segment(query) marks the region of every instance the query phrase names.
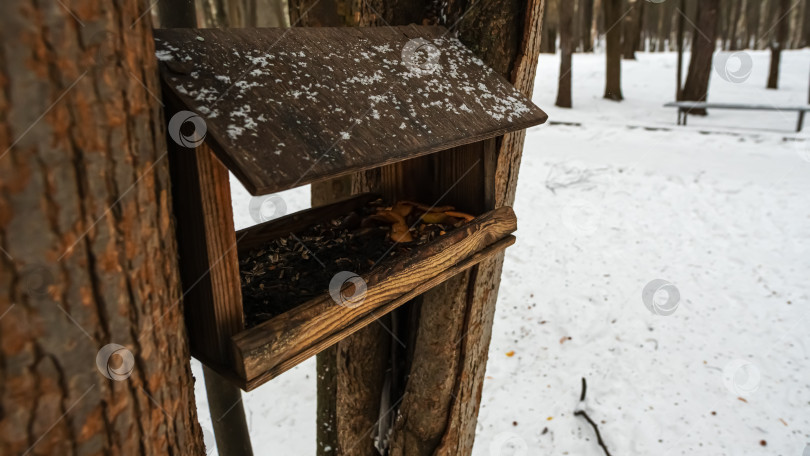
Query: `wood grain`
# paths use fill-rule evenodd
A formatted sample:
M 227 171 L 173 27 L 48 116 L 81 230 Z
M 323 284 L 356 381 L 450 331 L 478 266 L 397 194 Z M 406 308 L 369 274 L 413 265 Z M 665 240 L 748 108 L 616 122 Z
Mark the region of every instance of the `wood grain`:
M 501 76 L 487 67 L 442 27 L 409 26 L 403 27 L 257 29 L 169 29 L 156 31 L 156 44 L 163 80 L 185 108 L 197 113 L 206 120 L 208 144 L 253 195 L 270 193 L 399 161 L 482 140 L 543 123 L 548 117 Z M 437 68 L 427 72 L 420 60 L 408 65 L 409 42 L 435 49 Z
M 363 277 L 369 287 L 362 305 L 351 309 L 336 304 L 328 294 L 310 301 L 284 314 L 233 337 L 234 359 L 239 374 L 249 382 L 261 375 L 293 359 L 298 360 L 303 353 L 315 354 L 308 347 L 328 337 L 338 335 L 332 343 L 352 333 L 345 333 L 345 328 L 355 325 L 371 312 L 377 311 L 387 303 L 413 290 L 438 275 L 516 230 L 516 219 L 511 208 L 505 207 L 478 217 L 463 227 L 418 248 L 399 258 L 384 262 Z M 270 379 L 263 377 L 263 382 Z
M 364 314 L 356 320 L 337 331 L 309 345 L 302 351 L 261 374 L 245 382 L 244 390 L 250 391 L 274 378 L 319 352 L 346 338 L 385 315 L 434 287 L 502 251 L 515 243 L 516 237 L 509 235 L 476 253 L 464 260 L 443 270 L 431 278 L 415 285 L 411 290 L 388 302 L 374 310 Z
M 185 315 L 192 353 L 196 356 L 226 364 L 230 355 L 229 338 L 244 329 L 244 318 L 238 269 L 237 246 L 233 220 L 228 172 L 204 143 L 195 150 L 186 149 L 169 140 L 173 191 L 185 308 Z

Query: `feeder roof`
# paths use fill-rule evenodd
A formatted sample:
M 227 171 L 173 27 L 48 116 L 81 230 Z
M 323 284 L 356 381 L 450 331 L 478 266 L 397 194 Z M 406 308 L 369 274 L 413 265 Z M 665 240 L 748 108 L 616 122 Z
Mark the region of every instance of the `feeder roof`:
M 398 27 L 254 29 L 164 29 L 155 31 L 156 51 L 164 84 L 177 109 L 193 111 L 205 121 L 206 142 L 253 195 L 270 193 L 395 162 L 490 138 L 546 122 L 547 115 L 503 78 L 488 67 L 443 27 L 425 26 Z

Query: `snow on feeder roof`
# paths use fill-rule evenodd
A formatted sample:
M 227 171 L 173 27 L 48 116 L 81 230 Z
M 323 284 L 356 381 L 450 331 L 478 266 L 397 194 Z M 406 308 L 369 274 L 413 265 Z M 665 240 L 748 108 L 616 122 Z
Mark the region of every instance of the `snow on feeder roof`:
M 487 139 L 546 122 L 547 115 L 440 26 L 408 26 L 404 27 L 254 29 L 164 29 L 155 31 L 156 51 L 169 97 L 182 109 L 194 111 L 206 122 L 206 141 L 221 160 L 253 195 L 270 193 Z

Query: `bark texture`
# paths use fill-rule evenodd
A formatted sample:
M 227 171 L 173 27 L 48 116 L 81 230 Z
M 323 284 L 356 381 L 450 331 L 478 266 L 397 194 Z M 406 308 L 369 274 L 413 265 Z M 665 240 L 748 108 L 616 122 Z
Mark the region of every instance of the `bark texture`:
M 624 18 L 623 35 L 623 58 L 629 60 L 635 60 L 635 51 L 639 48 L 641 37 L 642 23 L 644 8 L 646 0 L 629 0 L 628 5 L 629 9 L 626 13 Z
M 621 46 L 622 32 L 622 0 L 602 0 L 604 7 L 604 13 L 606 33 L 606 85 L 604 98 L 616 101 L 623 100 L 621 89 L 621 60 L 622 50 Z
M 162 109 L 155 94 L 160 94 L 147 2 L 133 0 L 52 2 L 6 0 L 0 6 L 0 249 L 0 454 L 67 455 L 180 455 L 205 453 L 197 420 L 179 282 Z M 114 354 L 103 352 L 97 368 L 99 349 L 111 343 L 123 346 Z M 107 379 L 111 369 L 118 370 L 120 380 Z
M 573 27 L 574 3 L 569 0 L 558 0 L 558 7 L 560 19 L 560 40 L 561 56 L 560 73 L 558 81 L 558 92 L 556 102 L 556 106 L 568 108 L 572 108 L 572 77 Z
M 706 101 L 710 77 L 712 70 L 712 60 L 717 38 L 717 27 L 719 12 L 719 0 L 702 0 L 698 5 L 696 27 L 687 77 L 682 93 L 681 99 L 691 101 Z M 695 109 L 690 111 L 690 115 L 706 115 L 706 109 Z

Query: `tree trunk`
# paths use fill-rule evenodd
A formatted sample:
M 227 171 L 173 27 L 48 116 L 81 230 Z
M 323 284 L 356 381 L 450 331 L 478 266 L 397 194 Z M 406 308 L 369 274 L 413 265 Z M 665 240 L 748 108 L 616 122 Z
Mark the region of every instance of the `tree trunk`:
M 719 0 L 701 0 L 698 5 L 696 25 L 689 68 L 682 95 L 682 100 L 697 101 L 706 101 L 712 67 L 712 59 L 716 43 L 717 25 L 719 13 Z M 690 111 L 690 115 L 706 115 L 706 109 L 695 109 Z
M 556 44 L 559 28 L 559 19 L 558 6 L 556 2 L 550 0 L 546 13 L 543 18 L 541 51 L 539 52 L 552 54 L 556 53 L 557 48 Z
M 683 64 L 684 42 L 685 16 L 686 0 L 681 0 L 680 5 L 680 14 L 678 14 L 677 39 L 677 47 L 678 51 L 677 63 L 676 94 L 676 100 L 680 102 L 683 98 L 682 91 L 683 86 L 682 82 L 683 74 Z
M 283 0 L 200 0 L 201 7 L 203 12 L 204 24 L 207 27 L 225 28 L 232 27 L 289 27 L 288 16 L 285 12 Z M 159 0 L 164 4 L 167 0 Z
M 593 52 L 593 36 L 591 33 L 593 18 L 593 4 L 594 0 L 581 0 L 580 7 L 581 5 L 580 24 L 580 30 L 581 34 L 580 41 L 582 45 L 582 52 Z
M 769 76 L 767 86 L 768 89 L 778 89 L 779 69 L 782 50 L 786 45 L 789 33 L 790 20 L 789 16 L 790 10 L 790 0 L 778 0 L 779 4 L 779 12 L 776 18 L 775 31 L 775 38 L 771 42 L 771 56 Z
M 606 32 L 606 85 L 604 98 L 616 101 L 623 100 L 621 89 L 621 55 L 622 51 L 621 47 L 622 25 L 622 0 L 603 0 Z
M 729 42 L 727 49 L 734 51 L 740 49 L 739 40 L 737 39 L 738 31 L 738 27 L 740 19 L 742 9 L 745 5 L 744 4 L 745 0 L 740 0 L 732 3 L 732 21 Z
M 392 455 L 469 455 L 472 449 L 502 260 L 501 256 L 453 278 L 382 319 L 337 345 L 336 418 L 338 441 L 332 454 L 379 455 L 371 436 L 391 436 L 380 444 Z M 347 23 L 370 25 L 428 23 L 438 17 L 446 17 L 446 24 L 490 66 L 511 80 L 517 88 L 530 95 L 539 49 L 543 7 L 543 1 L 500 0 L 470 5 L 450 1 L 440 15 L 424 5 L 412 2 L 403 10 L 400 2 L 374 2 L 373 9 L 369 5 L 343 4 L 344 9 L 338 10 Z M 437 195 L 435 189 L 452 189 L 447 198 L 470 210 L 484 210 L 513 203 L 524 132 L 416 159 L 353 176 L 353 192 L 376 190 L 390 197 L 417 194 L 431 203 Z M 460 173 L 468 171 L 470 176 L 460 183 Z M 302 11 L 294 0 L 290 11 Z M 435 176 L 436 182 L 426 181 L 425 175 Z
M 204 454 L 202 435 L 197 419 L 183 313 L 162 110 L 154 94 L 160 94 L 150 15 L 144 15 L 145 1 L 118 0 L 113 7 L 102 1 L 70 2 L 71 10 L 59 2 L 7 0 L 0 3 L 0 86 L 0 259 L 0 454 L 9 455 L 168 455 Z
M 556 106 L 567 108 L 572 108 L 572 55 L 573 39 L 572 35 L 573 17 L 574 13 L 573 9 L 574 5 L 571 0 L 558 0 L 560 23 L 560 39 L 561 57 L 560 74 L 558 82 L 558 90 Z
M 629 60 L 635 60 L 635 52 L 639 45 L 642 26 L 642 22 L 645 0 L 630 0 L 628 5 L 630 10 L 624 17 L 624 24 L 623 31 L 624 35 L 623 48 L 623 58 Z

